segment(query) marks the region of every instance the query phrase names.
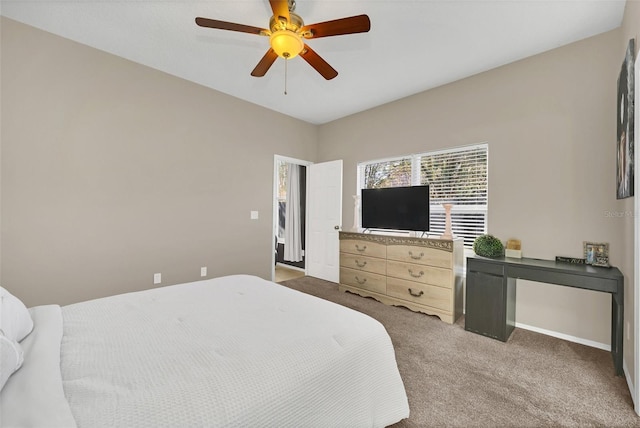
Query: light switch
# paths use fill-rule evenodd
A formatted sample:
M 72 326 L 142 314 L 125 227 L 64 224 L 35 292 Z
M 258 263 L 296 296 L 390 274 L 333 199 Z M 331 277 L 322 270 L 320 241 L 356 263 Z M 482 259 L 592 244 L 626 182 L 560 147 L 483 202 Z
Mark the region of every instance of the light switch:
M 250 219 L 255 220 L 259 218 L 259 212 L 257 211 L 251 211 Z

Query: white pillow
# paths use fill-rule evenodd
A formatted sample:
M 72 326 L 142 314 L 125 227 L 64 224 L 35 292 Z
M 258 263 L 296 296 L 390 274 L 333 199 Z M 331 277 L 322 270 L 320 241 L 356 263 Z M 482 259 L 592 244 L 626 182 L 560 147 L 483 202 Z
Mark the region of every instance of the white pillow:
M 0 289 L 0 329 L 9 340 L 19 342 L 31 332 L 33 328 L 33 321 L 26 307 L 18 298 L 14 296 L 1 286 Z
M 10 340 L 0 333 L 0 392 L 10 376 L 22 366 L 23 360 L 23 351 L 19 343 Z

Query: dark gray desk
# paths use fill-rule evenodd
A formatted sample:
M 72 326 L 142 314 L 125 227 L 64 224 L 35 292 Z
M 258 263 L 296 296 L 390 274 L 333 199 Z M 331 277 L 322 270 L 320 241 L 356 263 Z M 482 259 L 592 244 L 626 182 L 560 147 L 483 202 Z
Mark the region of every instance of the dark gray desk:
M 623 331 L 624 309 L 624 278 L 619 269 L 614 267 L 606 268 L 580 264 L 574 264 L 527 258 L 518 259 L 506 258 L 490 259 L 477 256 L 467 257 L 465 330 L 477 333 L 503 341 L 507 340 L 515 325 L 515 314 L 516 278 L 610 293 L 612 302 L 611 323 L 611 351 L 617 375 L 623 375 Z

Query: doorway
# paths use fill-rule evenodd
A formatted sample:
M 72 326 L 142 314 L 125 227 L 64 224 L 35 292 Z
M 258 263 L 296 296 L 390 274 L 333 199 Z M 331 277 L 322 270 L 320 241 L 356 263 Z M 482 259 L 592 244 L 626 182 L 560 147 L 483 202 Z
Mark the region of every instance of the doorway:
M 308 168 L 311 162 L 275 155 L 274 160 L 274 180 L 273 229 L 274 243 L 272 281 L 279 282 L 304 276 L 306 272 L 306 251 L 307 196 L 308 188 L 307 184 Z

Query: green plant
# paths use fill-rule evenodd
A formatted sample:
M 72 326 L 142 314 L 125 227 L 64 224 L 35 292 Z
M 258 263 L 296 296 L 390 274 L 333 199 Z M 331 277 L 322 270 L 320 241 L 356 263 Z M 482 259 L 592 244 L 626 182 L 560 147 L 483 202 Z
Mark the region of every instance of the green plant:
M 504 255 L 504 246 L 502 242 L 498 239 L 491 235 L 485 234 L 477 237 L 474 241 L 473 245 L 473 249 L 476 254 L 480 256 L 492 258 L 500 257 Z

